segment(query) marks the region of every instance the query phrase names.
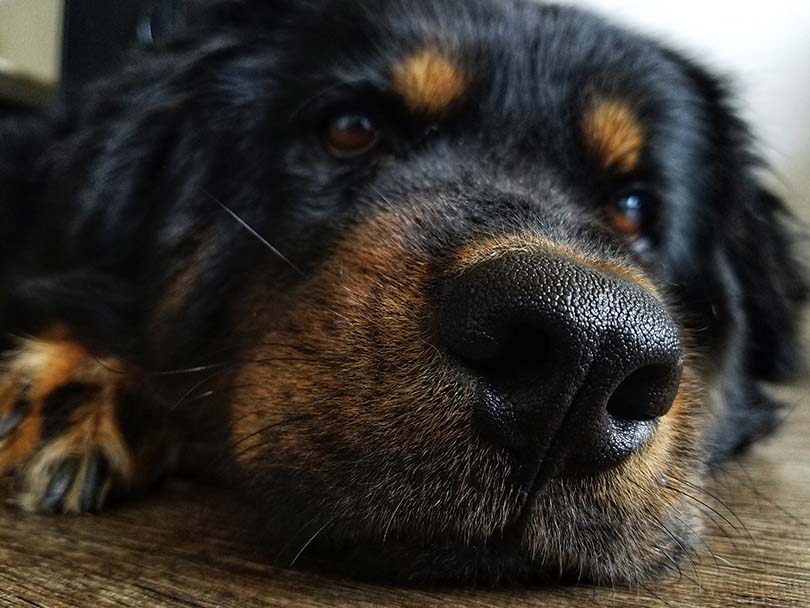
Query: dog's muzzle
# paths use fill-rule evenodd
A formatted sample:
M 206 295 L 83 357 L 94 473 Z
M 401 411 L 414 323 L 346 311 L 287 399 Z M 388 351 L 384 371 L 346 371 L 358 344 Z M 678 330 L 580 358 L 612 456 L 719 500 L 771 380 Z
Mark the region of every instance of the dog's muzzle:
M 544 255 L 520 252 L 480 262 L 447 281 L 441 288 L 437 329 L 440 343 L 459 367 L 468 372 L 478 388 L 472 419 L 474 428 L 494 444 L 510 451 L 515 457 L 522 485 L 530 485 L 539 476 L 592 474 L 616 465 L 651 441 L 661 417 L 669 412 L 679 388 L 683 357 L 678 327 L 651 288 L 609 266 L 598 267 L 553 254 Z

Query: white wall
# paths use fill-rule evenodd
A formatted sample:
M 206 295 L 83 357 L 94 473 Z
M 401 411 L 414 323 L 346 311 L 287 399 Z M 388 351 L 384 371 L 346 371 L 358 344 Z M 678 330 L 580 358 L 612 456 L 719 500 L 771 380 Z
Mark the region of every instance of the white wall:
M 62 0 L 0 0 L 0 69 L 19 74 L 45 84 L 54 84 L 59 76 L 62 20 Z
M 760 140 L 761 150 L 774 167 L 774 187 L 789 199 L 805 220 L 810 222 L 810 0 L 772 0 L 768 2 L 744 2 L 724 0 L 568 0 L 570 4 L 591 7 L 606 15 L 647 32 L 654 33 L 724 74 L 731 75 L 739 93 L 744 114 L 752 123 Z

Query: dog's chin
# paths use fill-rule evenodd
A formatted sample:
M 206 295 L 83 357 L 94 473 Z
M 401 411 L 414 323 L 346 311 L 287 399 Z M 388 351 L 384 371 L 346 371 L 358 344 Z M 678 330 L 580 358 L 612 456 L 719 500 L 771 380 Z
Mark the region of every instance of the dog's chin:
M 402 514 L 368 506 L 336 516 L 328 510 L 315 511 L 313 496 L 301 501 L 288 494 L 282 518 L 276 509 L 266 540 L 278 566 L 302 568 L 379 583 L 393 583 L 411 586 L 449 586 L 474 585 L 487 586 L 563 584 L 638 584 L 672 575 L 680 576 L 685 560 L 700 541 L 703 523 L 697 504 L 680 491 L 673 492 L 667 483 L 660 490 L 667 496 L 655 504 L 639 493 L 634 496 L 609 496 L 607 489 L 616 487 L 611 480 L 580 480 L 570 481 L 552 480 L 539 494 L 517 506 L 508 523 L 502 529 L 469 528 L 462 534 L 434 521 L 413 521 L 403 526 L 389 525 Z M 260 503 L 261 511 L 268 513 L 267 495 Z M 473 513 L 466 521 L 476 521 Z M 280 504 L 277 497 L 270 506 Z
M 516 585 L 582 584 L 637 584 L 681 574 L 684 560 L 698 542 L 702 527 L 698 511 L 685 503 L 677 509 L 645 521 L 635 520 L 628 523 L 596 521 L 577 523 L 575 527 L 546 514 L 536 514 L 519 529 L 514 528 L 492 536 L 475 540 L 437 538 L 420 543 L 410 543 L 403 537 L 382 539 L 382 533 L 368 537 L 356 534 L 349 526 L 337 525 L 329 532 L 312 541 L 296 559 L 296 567 L 302 566 L 330 574 L 350 577 L 375 583 L 394 583 L 409 586 L 442 586 L 447 587 L 475 585 L 489 587 Z M 549 529 L 550 519 L 557 527 L 556 531 Z

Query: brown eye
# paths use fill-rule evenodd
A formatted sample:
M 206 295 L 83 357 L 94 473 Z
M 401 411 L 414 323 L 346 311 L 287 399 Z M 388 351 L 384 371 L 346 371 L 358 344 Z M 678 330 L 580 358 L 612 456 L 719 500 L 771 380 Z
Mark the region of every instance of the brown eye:
M 325 142 L 331 154 L 339 159 L 350 159 L 359 157 L 369 152 L 376 146 L 380 139 L 380 134 L 374 123 L 368 116 L 361 114 L 345 114 L 337 117 L 328 124 L 325 134 Z
M 649 212 L 649 204 L 644 194 L 637 192 L 631 192 L 620 197 L 607 207 L 606 213 L 609 221 L 618 231 L 629 237 L 634 238 L 638 237 L 645 225 L 646 221 L 646 217 Z

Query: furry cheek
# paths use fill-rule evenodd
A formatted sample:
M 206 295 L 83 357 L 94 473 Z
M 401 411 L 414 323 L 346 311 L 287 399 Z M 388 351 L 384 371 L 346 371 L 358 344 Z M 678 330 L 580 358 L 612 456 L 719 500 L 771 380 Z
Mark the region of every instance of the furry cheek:
M 309 498 L 293 502 L 338 535 L 348 533 L 378 540 L 396 535 L 425 540 L 447 536 L 465 543 L 479 542 L 517 522 L 526 500 L 511 483 L 513 468 L 509 456 L 481 439 L 472 427 L 470 406 L 478 386 L 433 345 L 427 295 L 436 279 L 430 272 L 434 261 L 408 241 L 408 218 L 384 216 L 356 229 L 305 283 L 283 298 L 258 291 L 246 306 L 252 311 L 244 317 L 265 319 L 266 330 L 234 380 L 233 453 L 255 488 L 281 487 Z M 689 363 L 671 413 L 662 419 L 652 442 L 617 468 L 587 480 L 555 480 L 536 501 L 521 544 L 539 567 L 581 567 L 594 545 L 612 559 L 589 565 L 595 578 L 627 572 L 641 580 L 641 571 L 661 566 L 662 557 L 649 547 L 673 544 L 661 526 L 696 526 L 696 515 L 675 487 L 697 483 L 697 450 L 703 394 L 699 373 Z M 510 237 L 458 253 L 454 265 L 469 265 L 516 250 L 546 250 L 555 244 L 527 235 Z M 655 291 L 645 274 L 620 261 L 610 264 L 563 247 L 568 252 Z M 601 521 L 596 529 L 583 528 L 581 522 Z M 569 534 L 576 551 L 561 544 Z M 676 512 L 683 512 L 690 523 L 678 522 Z M 277 497 L 288 504 L 290 495 Z

